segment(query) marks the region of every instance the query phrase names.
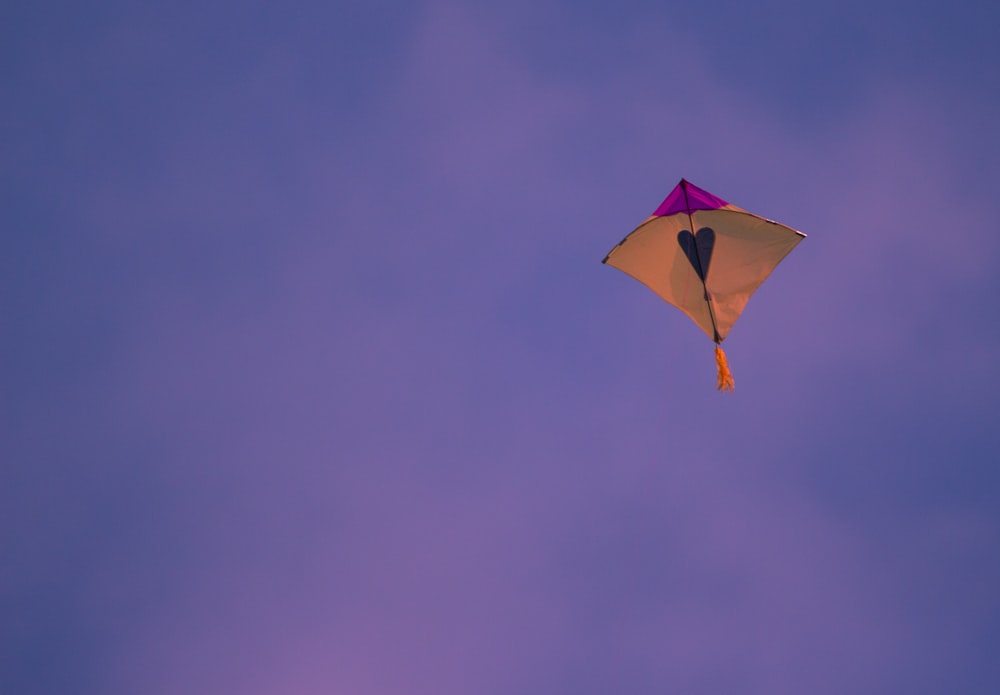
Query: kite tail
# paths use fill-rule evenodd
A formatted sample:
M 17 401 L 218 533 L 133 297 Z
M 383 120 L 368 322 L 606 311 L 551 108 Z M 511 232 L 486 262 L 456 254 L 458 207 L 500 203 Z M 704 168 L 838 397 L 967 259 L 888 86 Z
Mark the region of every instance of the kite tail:
M 718 391 L 729 391 L 731 394 L 734 390 L 734 380 L 727 363 L 726 356 L 717 342 L 715 349 L 715 354 L 718 370 Z

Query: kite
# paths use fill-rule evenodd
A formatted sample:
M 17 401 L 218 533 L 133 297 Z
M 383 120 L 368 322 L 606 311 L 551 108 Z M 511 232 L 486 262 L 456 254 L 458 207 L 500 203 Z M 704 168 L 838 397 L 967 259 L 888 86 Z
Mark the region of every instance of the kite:
M 682 179 L 652 215 L 611 250 L 602 262 L 631 276 L 651 289 L 654 293 L 686 314 L 714 341 L 718 375 L 718 390 L 732 392 L 735 385 L 721 345 L 745 307 L 750 297 L 779 264 L 806 235 L 789 227 L 746 211 Z

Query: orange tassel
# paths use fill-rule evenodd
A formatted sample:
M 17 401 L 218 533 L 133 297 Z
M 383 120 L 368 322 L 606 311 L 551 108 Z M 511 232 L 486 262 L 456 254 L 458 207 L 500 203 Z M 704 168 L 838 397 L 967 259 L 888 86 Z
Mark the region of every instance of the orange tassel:
M 715 354 L 718 370 L 718 391 L 727 391 L 731 393 L 734 391 L 734 379 L 728 367 L 726 357 L 720 346 L 716 343 Z

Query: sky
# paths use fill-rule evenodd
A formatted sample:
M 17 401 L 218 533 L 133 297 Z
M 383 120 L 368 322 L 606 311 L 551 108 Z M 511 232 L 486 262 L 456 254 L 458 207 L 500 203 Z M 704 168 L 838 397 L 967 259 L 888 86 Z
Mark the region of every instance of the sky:
M 1000 50 L 996 4 L 970 1 L 711 2 L 419 1 L 106 3 L 5 3 L 0 27 L 0 693 L 459 695 L 989 693 L 1000 691 L 1000 273 Z M 712 343 L 687 317 L 600 259 L 655 209 L 682 177 L 730 202 L 808 234 L 754 296 L 725 343 L 737 390 L 717 394 Z

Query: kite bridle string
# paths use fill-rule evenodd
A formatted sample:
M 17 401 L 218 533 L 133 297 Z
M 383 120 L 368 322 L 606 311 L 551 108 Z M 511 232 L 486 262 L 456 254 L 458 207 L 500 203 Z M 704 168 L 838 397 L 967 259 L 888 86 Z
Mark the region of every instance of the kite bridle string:
M 713 327 L 714 341 L 717 345 L 721 343 L 718 331 L 717 323 L 711 297 L 706 285 L 707 279 L 699 252 L 696 237 L 696 233 L 687 191 L 687 181 L 682 178 L 682 187 L 685 199 L 686 212 L 689 220 L 690 232 L 692 236 L 692 245 L 701 270 L 700 277 L 703 285 L 704 295 L 709 311 Z

